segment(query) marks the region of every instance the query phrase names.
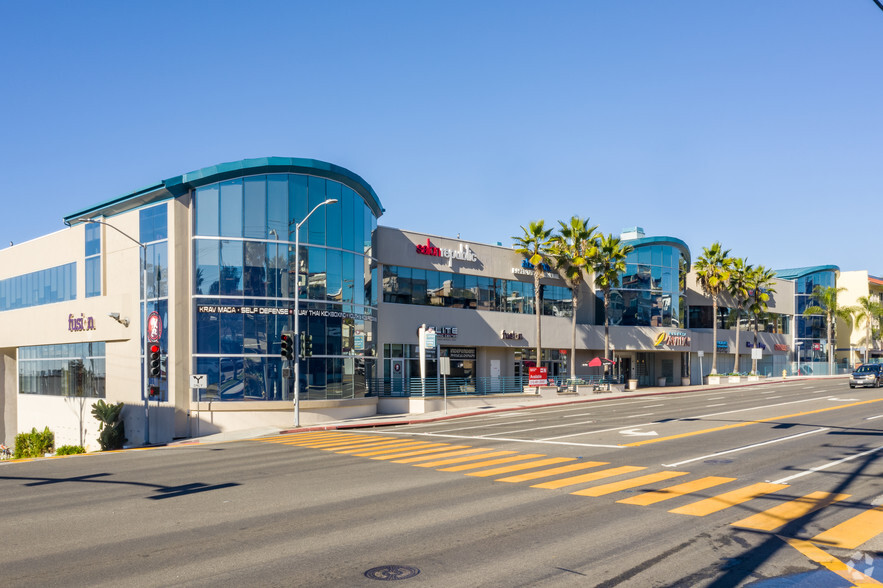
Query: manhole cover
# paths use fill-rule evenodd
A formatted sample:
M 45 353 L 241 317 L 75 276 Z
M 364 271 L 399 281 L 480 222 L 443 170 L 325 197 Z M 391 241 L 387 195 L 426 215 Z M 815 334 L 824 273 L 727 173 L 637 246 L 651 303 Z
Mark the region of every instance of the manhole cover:
M 713 459 L 711 460 L 706 460 L 704 463 L 711 465 L 724 465 L 728 464 L 733 463 L 733 460 L 725 459 Z
M 420 570 L 416 567 L 397 565 L 384 565 L 367 570 L 364 574 L 367 578 L 378 580 L 387 581 L 403 580 L 411 578 L 419 574 Z

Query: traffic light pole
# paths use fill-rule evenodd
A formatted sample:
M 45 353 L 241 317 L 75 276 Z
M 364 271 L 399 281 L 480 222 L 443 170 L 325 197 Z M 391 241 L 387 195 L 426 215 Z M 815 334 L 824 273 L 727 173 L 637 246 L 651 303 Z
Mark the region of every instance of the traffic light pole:
M 294 359 L 294 426 L 299 428 L 300 424 L 299 390 L 300 374 L 300 359 L 299 355 L 302 344 L 299 325 L 300 271 L 299 242 L 299 231 L 301 227 L 318 208 L 328 204 L 336 203 L 338 199 L 330 198 L 316 205 L 300 222 L 295 224 L 295 280 L 294 319 L 294 331 L 297 342 L 295 351 L 297 355 Z

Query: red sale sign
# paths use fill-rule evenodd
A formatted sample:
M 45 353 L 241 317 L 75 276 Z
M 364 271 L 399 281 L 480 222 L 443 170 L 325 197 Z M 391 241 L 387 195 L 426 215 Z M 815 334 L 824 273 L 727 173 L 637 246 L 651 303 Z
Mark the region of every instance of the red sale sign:
M 548 380 L 548 368 L 544 367 L 529 367 L 529 386 L 542 386 L 547 384 Z

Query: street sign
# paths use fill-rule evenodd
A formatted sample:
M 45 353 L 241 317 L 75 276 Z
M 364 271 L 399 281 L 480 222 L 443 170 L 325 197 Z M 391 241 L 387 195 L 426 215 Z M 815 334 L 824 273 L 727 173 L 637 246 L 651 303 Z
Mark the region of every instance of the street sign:
M 446 376 L 450 375 L 450 357 L 440 357 L 438 361 L 439 361 L 439 371 L 441 375 Z
M 704 356 L 704 351 L 702 350 L 698 350 L 697 352 L 697 356 L 701 358 L 702 357 Z
M 207 375 L 203 374 L 190 374 L 190 387 L 194 389 L 207 389 Z
M 763 349 L 759 348 L 752 348 L 751 351 L 751 359 L 762 359 L 763 357 L 762 352 L 763 354 Z
M 147 341 L 154 343 L 159 342 L 161 338 L 163 329 L 162 320 L 159 314 L 155 311 L 152 311 L 148 317 L 147 322 L 146 331 Z

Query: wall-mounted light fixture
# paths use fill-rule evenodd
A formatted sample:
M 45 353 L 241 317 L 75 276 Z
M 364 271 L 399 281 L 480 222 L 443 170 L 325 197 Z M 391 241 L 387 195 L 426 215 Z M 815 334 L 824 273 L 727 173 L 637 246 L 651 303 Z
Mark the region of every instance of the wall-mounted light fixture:
M 120 314 L 116 312 L 111 312 L 113 313 L 108 313 L 108 316 L 124 326 L 127 327 L 129 326 L 130 322 L 128 318 L 120 318 Z

